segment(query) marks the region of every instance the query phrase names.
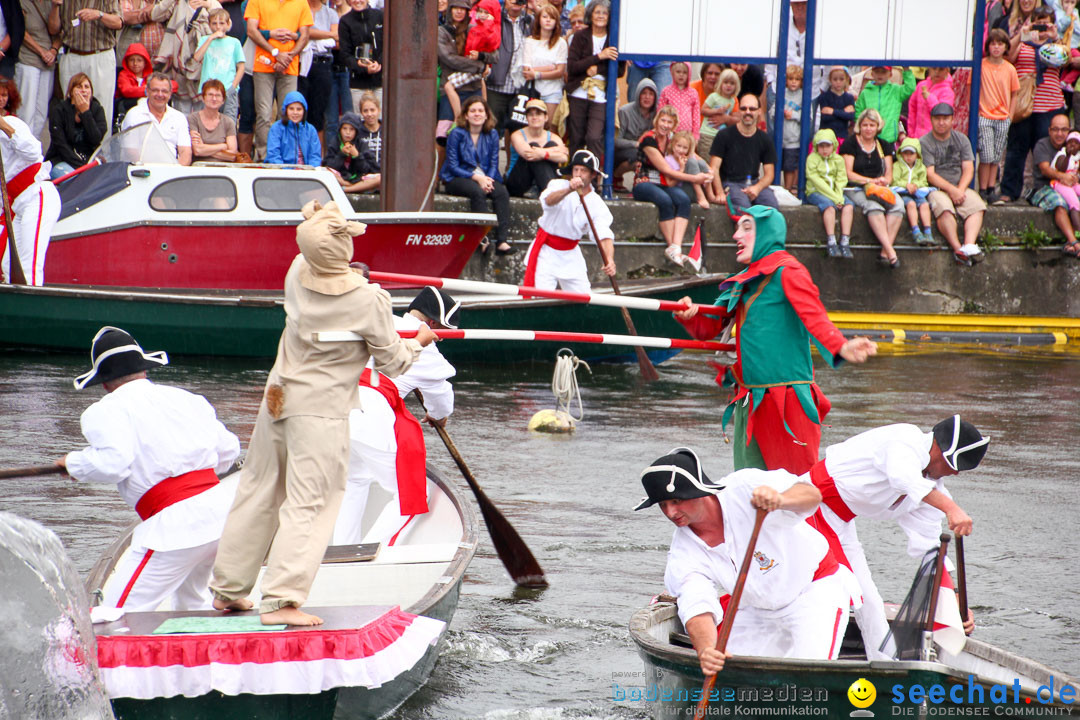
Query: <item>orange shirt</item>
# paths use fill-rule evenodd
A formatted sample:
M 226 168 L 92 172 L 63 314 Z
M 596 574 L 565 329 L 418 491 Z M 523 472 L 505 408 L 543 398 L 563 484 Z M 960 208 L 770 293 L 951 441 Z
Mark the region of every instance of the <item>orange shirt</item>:
M 307 0 L 249 0 L 244 16 L 245 20 L 254 19 L 259 20 L 258 29 L 269 31 L 283 28 L 297 33 L 301 27 L 313 25 L 313 18 Z M 253 73 L 273 73 L 274 58 L 260 46 L 256 46 Z M 270 38 L 268 43 L 282 52 L 289 52 L 295 45 L 295 41 L 291 40 L 282 43 Z M 286 75 L 299 75 L 299 57 L 295 57 L 285 71 Z
M 982 64 L 982 76 L 979 103 L 979 115 L 989 119 L 1002 120 L 1010 118 L 1010 108 L 1013 95 L 1019 90 L 1018 76 L 1015 67 L 1006 60 L 996 65 L 984 57 Z

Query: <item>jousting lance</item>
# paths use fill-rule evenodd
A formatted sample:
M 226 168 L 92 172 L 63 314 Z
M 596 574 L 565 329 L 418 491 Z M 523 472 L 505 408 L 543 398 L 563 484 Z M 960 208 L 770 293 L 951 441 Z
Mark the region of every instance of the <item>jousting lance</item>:
M 434 334 L 441 339 L 456 340 L 518 341 L 535 342 L 543 341 L 611 345 L 665 349 L 691 349 L 717 351 L 734 351 L 735 344 L 686 339 L 607 334 L 529 330 L 477 329 L 433 329 Z M 316 342 L 337 342 L 362 341 L 364 336 L 351 331 L 323 331 L 314 333 Z M 417 333 L 413 330 L 401 330 L 398 334 L 404 338 L 414 338 Z

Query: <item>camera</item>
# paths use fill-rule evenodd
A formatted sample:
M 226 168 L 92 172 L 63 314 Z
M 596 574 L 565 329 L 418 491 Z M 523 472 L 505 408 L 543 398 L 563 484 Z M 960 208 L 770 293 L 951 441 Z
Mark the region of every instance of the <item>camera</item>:
M 1036 31 L 1043 32 L 1047 31 L 1049 29 L 1049 25 L 1045 23 L 1036 23 L 1031 26 L 1031 29 Z

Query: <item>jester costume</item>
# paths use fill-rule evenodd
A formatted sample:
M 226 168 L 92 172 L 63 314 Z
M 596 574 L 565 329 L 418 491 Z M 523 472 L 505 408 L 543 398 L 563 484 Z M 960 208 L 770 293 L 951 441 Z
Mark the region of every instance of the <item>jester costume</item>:
M 753 206 L 742 211 L 756 220 L 756 236 L 751 262 L 745 269 L 725 279 L 719 286 L 721 294 L 714 304 L 726 308 L 727 313 L 720 317 L 698 314 L 689 321 L 681 321 L 693 337 L 704 340 L 718 336 L 733 315 L 737 330 L 736 341 L 737 359 L 733 366 L 720 368 L 717 383 L 736 392 L 723 416 L 723 426 L 734 416 L 735 428 L 734 469 L 750 467 L 786 470 L 797 475 L 808 472 L 817 461 L 821 434 L 820 425 L 831 404 L 815 383 L 810 348 L 811 339 L 830 366 L 837 367 L 843 361 L 838 354 L 846 339 L 828 318 L 807 268 L 785 250 L 786 222 L 781 212 L 767 206 Z

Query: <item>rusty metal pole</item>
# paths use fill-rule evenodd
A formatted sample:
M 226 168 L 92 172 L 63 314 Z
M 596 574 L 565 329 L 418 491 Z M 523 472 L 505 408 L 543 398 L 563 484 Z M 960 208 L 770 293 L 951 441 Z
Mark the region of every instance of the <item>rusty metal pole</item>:
M 383 130 L 385 154 L 381 190 L 381 210 L 386 211 L 413 212 L 432 209 L 431 197 L 423 204 L 436 167 L 435 125 L 436 121 L 437 5 L 436 0 L 388 0 L 385 5 L 384 26 L 384 95 Z

